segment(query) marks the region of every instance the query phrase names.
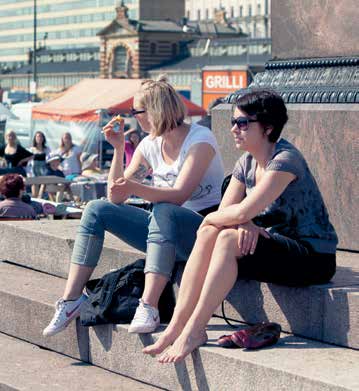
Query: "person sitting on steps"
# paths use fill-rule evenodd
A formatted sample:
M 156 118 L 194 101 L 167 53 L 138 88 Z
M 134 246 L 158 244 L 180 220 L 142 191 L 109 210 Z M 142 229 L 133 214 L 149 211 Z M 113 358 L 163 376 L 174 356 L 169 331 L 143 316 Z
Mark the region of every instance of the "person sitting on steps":
M 141 141 L 139 133 L 134 129 L 133 128 L 128 130 L 125 134 L 128 138 L 128 139 L 125 143 L 125 163 L 126 167 L 128 167 L 132 159 L 134 152 Z
M 114 129 L 115 122 L 119 120 L 115 116 L 103 129 L 106 140 L 115 148 L 108 179 L 108 201 L 100 200 L 90 201 L 84 210 L 74 245 L 68 278 L 63 297 L 57 302 L 55 315 L 43 332 L 45 336 L 53 335 L 64 329 L 79 314 L 82 302 L 87 299 L 82 293 L 84 288 L 99 260 L 106 230 L 137 249 L 146 253 L 145 280 L 145 288 L 134 318 L 129 327 L 129 332 L 141 333 L 154 331 L 160 323 L 158 308 L 158 301 L 170 277 L 176 261 L 186 261 L 194 244 L 197 230 L 201 223 L 205 214 L 217 209 L 221 196 L 221 186 L 224 175 L 223 166 L 215 137 L 209 129 L 195 124 L 190 125 L 185 122 L 186 109 L 180 96 L 165 79 L 161 77 L 159 81 L 145 80 L 140 90 L 134 97 L 134 107 L 130 112 L 135 116 L 143 130 L 150 134 L 140 142 L 136 149 L 129 166 L 123 172 L 123 163 L 125 143 L 124 132 L 124 120 L 120 119 L 120 132 Z M 152 212 L 122 203 L 131 195 L 135 195 L 153 203 Z M 140 183 L 151 168 L 154 186 L 147 186 Z
M 207 341 L 206 326 L 214 312 L 235 284 L 237 277 L 291 286 L 328 283 L 335 273 L 337 236 L 330 221 L 321 194 L 302 154 L 289 142 L 279 137 L 287 119 L 287 112 L 283 99 L 273 91 L 251 89 L 237 99 L 231 129 L 236 147 L 245 151 L 234 167 L 233 174 L 218 211 L 207 215 L 200 226 L 195 244 L 185 268 L 174 313 L 170 323 L 157 342 L 143 349 L 144 353 L 153 355 L 160 354 L 159 363 L 175 363 L 181 361 L 195 349 Z
M 36 213 L 33 207 L 27 203 L 23 202 L 21 198 L 24 192 L 25 188 L 25 183 L 23 178 L 21 175 L 14 173 L 15 174 L 6 174 L 0 177 L 0 194 L 6 198 L 4 200 L 0 200 L 0 218 L 13 219 L 15 220 L 20 219 L 36 219 Z
M 65 176 L 63 172 L 60 168 L 60 165 L 63 159 L 60 155 L 50 155 L 46 160 L 47 167 L 46 176 L 56 176 L 64 178 Z

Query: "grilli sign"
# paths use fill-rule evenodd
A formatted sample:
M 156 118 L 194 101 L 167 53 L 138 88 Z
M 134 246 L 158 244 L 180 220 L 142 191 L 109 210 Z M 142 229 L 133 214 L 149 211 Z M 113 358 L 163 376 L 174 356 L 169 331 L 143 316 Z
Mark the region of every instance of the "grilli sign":
M 202 72 L 202 106 L 207 110 L 209 104 L 214 100 L 220 97 L 224 97 L 231 93 L 233 93 L 239 89 L 247 87 L 248 81 L 247 76 L 247 72 L 242 70 L 206 70 Z

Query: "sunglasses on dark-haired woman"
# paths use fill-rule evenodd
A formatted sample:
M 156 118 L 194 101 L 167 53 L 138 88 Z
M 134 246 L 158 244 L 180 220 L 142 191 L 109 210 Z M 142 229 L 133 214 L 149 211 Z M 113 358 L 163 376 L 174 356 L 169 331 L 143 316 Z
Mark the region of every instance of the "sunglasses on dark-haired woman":
M 240 117 L 234 118 L 236 117 L 231 117 L 231 123 L 232 127 L 236 125 L 240 131 L 241 130 L 245 131 L 248 129 L 249 123 L 254 122 L 258 122 L 258 120 L 252 119 L 250 119 L 246 117 Z

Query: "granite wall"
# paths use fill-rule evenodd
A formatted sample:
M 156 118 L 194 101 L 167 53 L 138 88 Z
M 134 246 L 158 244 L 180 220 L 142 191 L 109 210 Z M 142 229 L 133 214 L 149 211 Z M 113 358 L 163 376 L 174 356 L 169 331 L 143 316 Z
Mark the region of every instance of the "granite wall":
M 283 135 L 300 149 L 306 158 L 310 168 L 317 181 L 330 214 L 331 220 L 337 231 L 339 238 L 339 247 L 346 249 L 359 250 L 359 213 L 358 209 L 359 193 L 359 187 L 356 179 L 359 171 L 359 141 L 358 136 L 359 110 L 358 105 L 324 104 L 314 105 L 300 104 L 298 105 L 288 105 L 289 120 Z
M 281 59 L 296 58 L 342 56 L 358 55 L 359 51 L 359 5 L 358 0 L 278 0 L 272 0 L 271 7 L 272 28 L 271 32 L 272 36 L 272 57 Z

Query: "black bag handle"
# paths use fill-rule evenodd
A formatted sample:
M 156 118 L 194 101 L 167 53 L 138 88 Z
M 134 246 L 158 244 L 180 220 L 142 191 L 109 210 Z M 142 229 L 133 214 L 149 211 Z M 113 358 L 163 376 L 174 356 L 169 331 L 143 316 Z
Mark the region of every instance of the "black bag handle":
M 235 325 L 232 323 L 230 321 L 227 317 L 225 313 L 224 305 L 224 301 L 223 300 L 221 306 L 222 316 L 220 316 L 215 314 L 211 315 L 215 318 L 223 319 L 230 327 L 234 329 L 238 329 L 239 325 Z M 240 321 L 232 319 L 231 320 L 231 321 L 235 321 L 239 323 L 240 323 Z

